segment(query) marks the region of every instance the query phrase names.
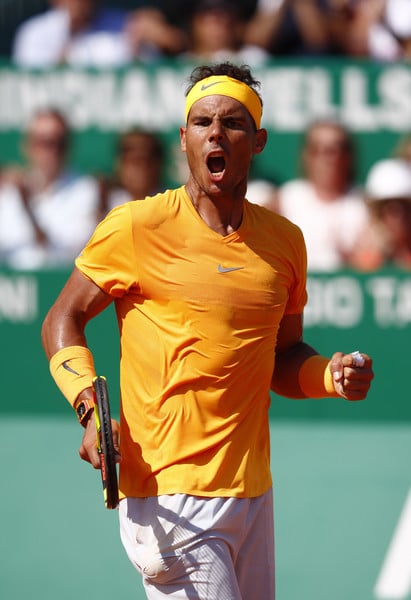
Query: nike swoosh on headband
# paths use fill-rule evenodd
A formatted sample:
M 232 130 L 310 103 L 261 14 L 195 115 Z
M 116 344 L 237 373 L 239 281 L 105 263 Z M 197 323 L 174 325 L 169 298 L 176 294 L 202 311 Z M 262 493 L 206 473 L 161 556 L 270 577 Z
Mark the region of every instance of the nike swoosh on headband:
M 220 81 L 215 81 L 217 82 L 212 82 L 208 84 L 202 84 L 200 89 L 203 91 L 209 88 L 218 84 L 223 83 Z

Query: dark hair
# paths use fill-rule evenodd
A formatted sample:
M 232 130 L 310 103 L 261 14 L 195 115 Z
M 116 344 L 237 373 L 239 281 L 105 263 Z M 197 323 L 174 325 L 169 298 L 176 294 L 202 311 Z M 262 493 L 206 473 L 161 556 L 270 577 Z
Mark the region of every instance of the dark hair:
M 157 160 L 162 161 L 164 157 L 164 150 L 163 145 L 158 136 L 151 131 L 135 127 L 134 127 L 123 132 L 120 136 L 117 142 L 117 154 L 122 155 L 129 151 L 138 148 L 143 144 L 147 151 Z
M 321 127 L 328 127 L 333 128 L 340 132 L 343 138 L 343 143 L 346 150 L 351 153 L 355 152 L 354 143 L 350 130 L 338 120 L 333 118 L 319 118 L 312 121 L 307 127 L 304 133 L 303 140 L 304 147 L 308 142 L 309 138 L 313 131 Z
M 357 175 L 356 170 L 356 165 L 357 153 L 354 139 L 349 129 L 337 119 L 332 117 L 325 117 L 323 118 L 318 118 L 314 120 L 307 126 L 303 135 L 302 146 L 303 150 L 307 148 L 309 144 L 309 139 L 312 133 L 317 129 L 323 127 L 328 127 L 333 128 L 339 132 L 342 136 L 342 140 L 343 148 L 349 157 L 350 159 L 350 169 L 348 175 L 351 182 L 355 181 Z M 300 164 L 302 172 L 304 172 L 304 167 Z
M 33 123 L 38 119 L 45 117 L 49 117 L 52 118 L 59 123 L 63 131 L 62 147 L 64 151 L 68 148 L 70 141 L 71 133 L 70 126 L 68 120 L 63 112 L 57 108 L 51 106 L 49 107 L 43 107 L 38 109 L 31 115 L 27 129 L 26 133 L 30 136 Z
M 188 79 L 189 84 L 186 90 L 186 97 L 196 83 L 211 76 L 220 75 L 225 75 L 234 79 L 236 79 L 244 83 L 254 90 L 260 100 L 262 106 L 263 102 L 259 90 L 261 86 L 261 82 L 254 78 L 250 71 L 250 67 L 246 65 L 239 66 L 227 61 L 222 63 L 207 65 L 200 65 L 194 69 Z
M 35 119 L 44 117 L 45 116 L 53 118 L 61 124 L 62 128 L 68 132 L 70 128 L 68 121 L 65 115 L 62 111 L 57 108 L 53 107 L 43 107 L 38 109 L 30 116 L 30 125 Z
M 234 16 L 240 16 L 240 8 L 235 0 L 197 0 L 193 8 L 192 14 L 196 15 L 209 12 L 219 11 L 231 14 Z

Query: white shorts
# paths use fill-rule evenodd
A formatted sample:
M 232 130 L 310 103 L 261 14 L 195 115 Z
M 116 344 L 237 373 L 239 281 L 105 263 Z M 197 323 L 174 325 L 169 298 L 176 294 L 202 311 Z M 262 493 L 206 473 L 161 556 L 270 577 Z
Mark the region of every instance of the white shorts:
M 143 582 L 148 600 L 274 600 L 274 537 L 273 500 L 272 489 L 263 495 L 255 498 L 206 498 L 181 494 L 142 498 L 127 498 L 121 501 L 119 509 L 121 539 L 130 560 L 143 577 Z

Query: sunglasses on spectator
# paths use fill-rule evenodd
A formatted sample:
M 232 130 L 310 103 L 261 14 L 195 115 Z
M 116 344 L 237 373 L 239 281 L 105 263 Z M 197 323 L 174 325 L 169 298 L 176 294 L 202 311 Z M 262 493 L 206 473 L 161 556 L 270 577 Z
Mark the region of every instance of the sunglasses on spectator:
M 312 154 L 332 154 L 336 155 L 337 154 L 343 154 L 350 151 L 350 146 L 346 142 L 342 142 L 331 144 L 324 144 L 313 142 L 307 143 L 307 150 Z
M 29 141 L 30 145 L 40 147 L 52 149 L 59 151 L 61 151 L 65 149 L 67 145 L 67 140 L 65 136 L 49 136 L 33 135 L 29 137 Z

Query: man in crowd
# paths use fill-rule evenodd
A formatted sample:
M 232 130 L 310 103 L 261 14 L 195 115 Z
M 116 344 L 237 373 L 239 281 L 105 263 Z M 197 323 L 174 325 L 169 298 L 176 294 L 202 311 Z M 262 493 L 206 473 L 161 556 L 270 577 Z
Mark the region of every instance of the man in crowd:
M 99 202 L 99 189 L 94 177 L 78 173 L 67 165 L 70 139 L 70 131 L 68 122 L 62 113 L 52 108 L 45 108 L 36 112 L 30 120 L 24 139 L 23 148 L 26 164 L 15 168 L 6 167 L 2 175 L 2 183 L 0 187 L 0 261 L 14 268 L 31 269 L 71 264 L 90 236 L 97 223 L 97 213 Z

